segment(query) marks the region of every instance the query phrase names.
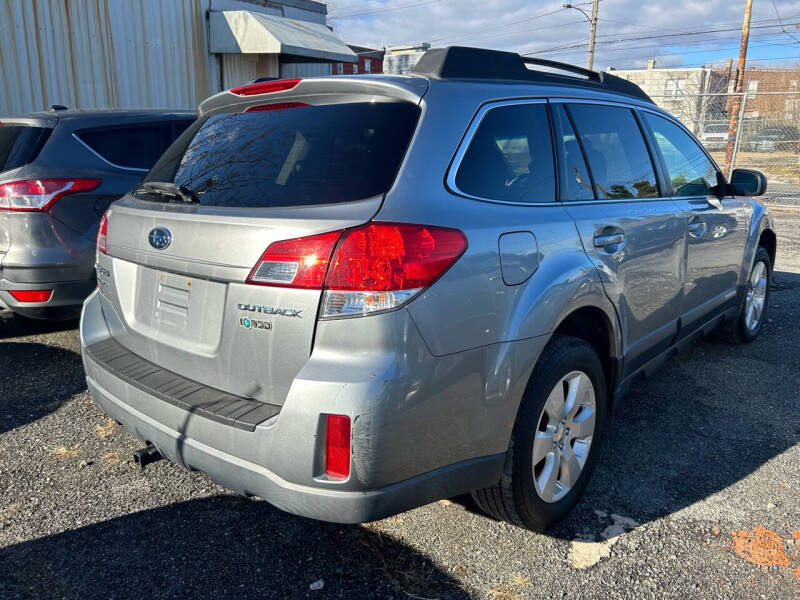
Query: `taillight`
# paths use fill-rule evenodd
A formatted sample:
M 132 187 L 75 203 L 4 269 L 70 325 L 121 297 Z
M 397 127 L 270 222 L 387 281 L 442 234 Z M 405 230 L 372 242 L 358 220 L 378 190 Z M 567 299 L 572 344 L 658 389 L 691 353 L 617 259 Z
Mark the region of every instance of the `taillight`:
M 231 89 L 231 93 L 242 96 L 248 96 L 290 90 L 299 84 L 302 79 L 282 79 L 251 84 Z
M 98 231 L 96 242 L 96 246 L 98 251 L 104 254 L 107 254 L 107 231 L 108 223 L 106 213 L 104 213 L 101 219 Z
M 50 299 L 54 290 L 47 289 L 43 290 L 9 290 L 10 295 L 18 301 L 21 302 L 48 302 Z
M 275 242 L 267 248 L 248 277 L 247 283 L 282 287 L 321 289 L 323 284 L 332 252 L 342 232 L 336 231 L 323 234 Z
M 329 415 L 326 420 L 325 457 L 325 472 L 328 477 L 335 479 L 345 479 L 349 476 L 350 464 L 350 441 L 351 421 L 349 417 L 344 415 Z
M 281 287 L 324 289 L 321 318 L 362 315 L 397 308 L 428 287 L 450 267 L 467 248 L 467 239 L 461 231 L 448 228 L 410 224 L 373 222 L 356 228 L 275 242 L 267 248 L 247 278 L 247 283 Z
M 90 191 L 98 187 L 101 183 L 101 179 L 40 179 L 38 180 L 31 180 L 9 181 L 0 183 L 0 210 L 21 211 L 46 211 L 63 196 L 74 193 Z
M 461 231 L 448 228 L 410 224 L 373 222 L 347 231 L 336 249 L 326 281 L 321 313 L 322 317 L 356 316 L 397 308 L 435 282 L 467 249 L 467 239 Z

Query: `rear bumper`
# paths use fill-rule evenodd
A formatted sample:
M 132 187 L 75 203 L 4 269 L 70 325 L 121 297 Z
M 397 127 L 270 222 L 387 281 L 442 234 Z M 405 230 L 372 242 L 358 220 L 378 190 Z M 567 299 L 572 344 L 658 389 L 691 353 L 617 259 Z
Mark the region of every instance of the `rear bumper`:
M 81 305 L 97 284 L 92 280 L 51 282 L 45 281 L 38 283 L 29 282 L 21 283 L 0 277 L 0 306 L 4 306 L 16 313 L 30 318 L 41 319 L 71 319 L 76 318 L 80 315 Z M 44 290 L 42 289 L 53 290 L 50 300 L 46 302 L 19 302 L 10 294 L 10 290 Z
M 497 480 L 504 461 L 504 454 L 473 459 L 438 469 L 402 482 L 376 489 L 357 491 L 343 491 L 295 484 L 283 479 L 264 466 L 245 460 L 172 429 L 133 406 L 148 402 L 141 392 L 127 385 L 125 401 L 116 397 L 90 376 L 87 380 L 90 393 L 104 411 L 140 439 L 154 444 L 166 458 L 189 469 L 202 471 L 217 483 L 242 495 L 261 497 L 277 507 L 291 513 L 320 520 L 343 523 L 362 523 L 386 517 L 440 499 L 481 487 Z M 252 443 L 258 434 L 235 430 L 225 425 L 208 422 L 207 426 L 218 431 L 213 437 L 221 439 L 234 437 L 240 438 L 239 443 Z M 193 417 L 186 413 L 187 422 Z
M 218 483 L 238 493 L 260 497 L 288 512 L 322 520 L 346 523 L 367 522 L 495 483 L 499 479 L 521 392 L 530 371 L 520 373 L 520 388 L 493 389 L 494 381 L 478 374 L 499 356 L 516 364 L 526 362 L 518 352 L 524 349 L 534 360 L 546 340 L 527 341 L 523 344 L 506 344 L 443 357 L 425 355 L 411 373 L 385 352 L 373 357 L 349 351 L 355 361 L 344 365 L 340 357 L 316 350 L 297 378 L 279 413 L 249 428 L 237 427 L 162 398 L 95 360 L 90 352 L 82 353 L 89 390 L 102 409 L 142 441 L 154 444 L 166 458 L 187 468 L 203 471 Z M 324 477 L 324 430 L 325 414 L 348 414 L 353 421 L 351 474 L 347 481 L 333 482 Z M 81 347 L 96 345 L 109 337 L 97 293 L 86 301 L 81 322 Z M 424 356 L 424 345 L 405 315 L 392 313 L 383 318 L 403 321 L 406 343 L 415 346 L 409 355 Z M 517 379 L 505 367 L 491 367 L 504 385 Z M 330 330 L 318 334 L 320 347 L 333 335 Z M 374 320 L 371 327 L 380 329 L 382 321 Z

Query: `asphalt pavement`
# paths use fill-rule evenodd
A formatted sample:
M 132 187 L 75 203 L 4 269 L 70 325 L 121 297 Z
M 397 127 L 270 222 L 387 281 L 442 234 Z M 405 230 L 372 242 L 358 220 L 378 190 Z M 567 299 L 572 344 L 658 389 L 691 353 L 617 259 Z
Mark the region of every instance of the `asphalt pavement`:
M 204 477 L 163 460 L 141 471 L 131 463 L 131 454 L 141 443 L 104 416 L 86 392 L 75 323 L 50 324 L 9 317 L 0 321 L 0 599 L 17 598 L 296 598 L 467 599 L 508 600 L 516 598 L 800 598 L 800 229 L 800 211 L 776 212 L 779 246 L 769 318 L 760 338 L 748 346 L 734 346 L 713 336 L 700 341 L 650 379 L 639 382 L 611 414 L 603 453 L 586 494 L 570 516 L 546 535 L 528 532 L 481 516 L 468 498 L 454 498 L 363 526 L 346 526 L 318 522 L 286 514 L 259 500 L 236 497 Z

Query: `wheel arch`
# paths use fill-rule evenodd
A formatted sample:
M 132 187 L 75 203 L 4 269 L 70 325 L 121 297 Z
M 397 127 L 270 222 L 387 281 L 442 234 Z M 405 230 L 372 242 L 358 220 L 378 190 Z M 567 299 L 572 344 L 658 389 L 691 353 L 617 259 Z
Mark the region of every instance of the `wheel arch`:
M 619 370 L 618 364 L 621 359 L 621 341 L 616 313 L 611 307 L 602 307 L 596 304 L 585 304 L 578 307 L 574 307 L 561 318 L 552 334 L 570 336 L 583 340 L 594 349 L 601 361 L 606 379 L 607 393 L 609 405 L 616 387 Z
M 758 246 L 764 247 L 767 251 L 770 257 L 770 261 L 773 268 L 775 263 L 777 248 L 777 238 L 775 232 L 769 228 L 765 228 L 761 233 L 758 242 Z

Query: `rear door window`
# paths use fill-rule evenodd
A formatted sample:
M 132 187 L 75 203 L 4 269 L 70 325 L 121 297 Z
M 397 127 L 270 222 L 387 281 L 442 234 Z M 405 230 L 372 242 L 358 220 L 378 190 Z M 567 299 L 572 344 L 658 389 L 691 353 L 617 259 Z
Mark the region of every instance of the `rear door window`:
M 140 124 L 87 129 L 75 132 L 78 138 L 105 161 L 119 167 L 146 171 L 150 169 L 164 152 L 193 121 L 187 120 L 145 123 Z
M 483 117 L 458 167 L 455 179 L 456 190 L 475 197 L 495 200 L 526 203 L 555 201 L 555 178 L 552 142 L 546 106 L 542 103 L 499 106 L 488 111 Z
M 30 163 L 35 159 L 51 132 L 51 129 L 32 126 L 0 123 L 0 172 L 16 169 Z
M 416 127 L 420 112 L 417 105 L 404 102 L 375 102 L 338 104 L 318 106 L 290 105 L 238 113 L 213 114 L 199 120 L 177 140 L 146 177 L 145 182 L 169 182 L 193 192 L 201 205 L 235 207 L 277 207 L 339 203 L 369 198 L 387 192 L 394 180 Z
M 563 106 L 556 103 L 551 106 L 554 121 L 556 136 L 556 146 L 559 158 L 559 173 L 560 197 L 562 201 L 575 200 L 590 200 L 595 198 L 591 179 L 589 175 L 584 156 L 572 126 Z
M 645 111 L 645 118 L 653 134 L 654 139 L 666 165 L 673 195 L 686 197 L 715 195 L 718 191 L 721 178 L 716 167 L 699 145 L 684 131 L 679 126 L 664 118 Z
M 597 199 L 653 198 L 659 196 L 654 167 L 641 131 L 633 113 L 630 109 L 621 107 L 591 104 L 570 104 L 568 109 L 587 159 L 596 190 Z

